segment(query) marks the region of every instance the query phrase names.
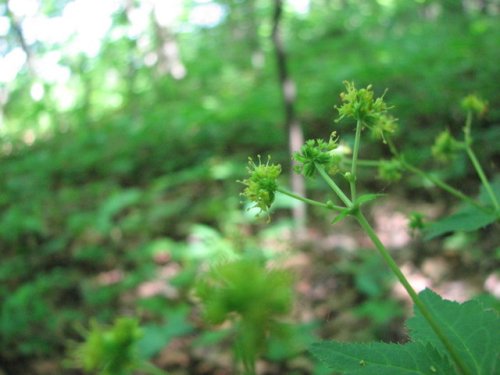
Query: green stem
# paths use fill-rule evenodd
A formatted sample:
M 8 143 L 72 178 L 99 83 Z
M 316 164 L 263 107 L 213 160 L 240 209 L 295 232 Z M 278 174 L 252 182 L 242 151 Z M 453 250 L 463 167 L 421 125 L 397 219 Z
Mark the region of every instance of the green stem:
M 317 201 L 297 195 L 284 189 L 277 187 L 277 191 L 283 194 L 303 202 L 311 205 L 328 209 L 332 209 L 336 211 L 341 211 L 345 208 L 343 207 L 334 205 L 321 202 Z
M 469 111 L 467 116 L 466 123 L 464 130 L 465 138 L 465 148 L 468 155 L 477 173 L 493 204 L 497 213 L 500 209 L 500 205 L 486 176 L 471 146 L 472 144 L 472 138 L 470 134 L 471 133 L 472 113 Z
M 356 200 L 356 194 L 357 164 L 360 145 L 361 135 L 362 123 L 359 119 L 357 121 L 354 146 L 351 170 L 351 175 L 349 180 L 351 192 L 351 200 L 354 201 Z
M 342 201 L 349 208 L 353 206 L 353 205 L 352 201 L 348 198 L 338 186 L 330 177 L 326 172 L 323 166 L 315 163 L 315 166 L 317 170 L 325 181 L 334 192 Z
M 466 149 L 467 153 L 478 175 L 492 202 L 494 206 L 496 211 L 500 211 L 500 206 L 491 186 L 475 154 L 471 148 L 467 144 Z
M 357 210 L 354 214 L 354 216 L 367 234 L 391 270 L 405 289 L 414 303 L 420 311 L 423 316 L 441 341 L 460 370 L 465 375 L 470 375 L 470 373 L 467 369 L 460 356 L 442 330 L 439 324 L 418 296 L 394 260 L 380 240 L 375 232 L 361 211 Z
M 456 189 L 446 183 L 440 179 L 427 173 L 412 165 L 400 158 L 400 161 L 404 168 L 430 181 L 436 185 L 450 194 L 461 200 L 470 204 L 485 212 L 489 212 L 489 210 L 468 196 Z
M 429 174 L 407 162 L 399 153 L 397 149 L 389 138 L 388 144 L 393 155 L 400 161 L 401 165 L 409 171 L 418 175 L 425 179 L 426 179 L 433 183 L 440 188 L 459 199 L 472 205 L 481 210 L 485 212 L 489 212 L 489 210 L 468 196 L 436 177 Z

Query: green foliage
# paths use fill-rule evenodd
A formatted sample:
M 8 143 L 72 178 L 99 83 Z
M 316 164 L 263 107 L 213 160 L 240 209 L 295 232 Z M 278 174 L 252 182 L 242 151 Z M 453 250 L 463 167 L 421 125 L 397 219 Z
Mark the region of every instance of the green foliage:
M 148 324 L 141 326 L 142 336 L 137 345 L 140 358 L 149 359 L 159 353 L 162 349 L 166 347 L 173 338 L 183 336 L 192 333 L 194 328 L 191 323 L 186 319 L 189 312 L 189 307 L 185 305 L 183 306 L 167 309 L 165 313 L 165 323 L 161 324 Z
M 0 362 L 25 364 L 43 357 L 57 362 L 73 329 L 93 318 L 108 321 L 124 309 L 146 317 L 141 341 L 150 355 L 174 337 L 197 329 L 185 305 L 200 265 L 205 259 L 232 259 L 237 252 L 226 237 L 236 237 L 239 245 L 252 241 L 249 235 L 225 229 L 249 224 L 239 211 L 234 180 L 246 178 L 239 165 L 246 155 L 274 151 L 278 163 L 290 160 L 284 149 L 280 91 L 276 86 L 274 57 L 269 40 L 269 19 L 273 2 L 263 0 L 217 1 L 225 13 L 219 23 L 208 28 L 191 23 L 191 11 L 200 4 L 185 2 L 182 16 L 164 30 L 153 14 L 141 18 L 145 29 L 139 32 L 133 16 L 136 10 L 146 11 L 142 1 L 121 2 L 110 20 L 110 27 L 96 56 L 73 51 L 69 41 L 36 39 L 51 32 L 27 33 L 28 25 L 59 21 L 73 3 L 66 1 L 46 1 L 30 15 L 14 17 L 1 5 L 3 64 L 16 55 L 30 56 L 15 80 L 0 83 L 0 303 Z M 357 77 L 363 90 L 347 82 L 340 106 L 345 121 L 351 115 L 364 120 L 375 138 L 394 142 L 402 152 L 388 160 L 384 144 L 364 144 L 362 151 L 376 159 L 380 180 L 395 182 L 414 165 L 427 173 L 431 168 L 429 140 L 437 137 L 445 125 L 456 136 L 462 121 L 460 106 L 475 117 L 473 149 L 480 150 L 479 162 L 489 168 L 498 156 L 500 108 L 497 82 L 500 28 L 493 1 L 483 9 L 448 1 L 311 1 L 309 11 L 299 14 L 290 3 L 285 10 L 284 35 L 290 59 L 290 73 L 296 82 L 298 99 L 296 113 L 308 136 L 314 139 L 330 133 L 331 101 L 344 78 Z M 499 209 L 484 188 L 485 196 L 458 208 L 446 201 L 452 216 L 432 223 L 420 221 L 413 224 L 430 238 L 459 231 L 470 233 L 479 228 L 495 229 Z M 341 133 L 343 141 L 335 148 L 327 141 L 319 149 L 318 157 L 308 157 L 302 165 L 304 174 L 316 173 L 314 163 L 324 166 L 327 173 L 364 184 L 370 173 L 353 175 L 345 152 L 355 137 Z M 470 192 L 477 190 L 464 156 L 458 154 L 445 169 L 408 178 L 411 195 L 422 196 L 422 188 L 439 187 L 434 177 Z M 154 257 L 166 257 L 181 270 L 167 283 L 178 293 L 177 297 L 129 299 L 138 286 L 154 277 L 159 267 Z M 252 191 L 258 208 L 267 212 L 271 203 L 282 210 L 292 205 L 276 196 L 273 182 Z M 187 73 L 181 80 L 163 70 L 162 45 L 177 46 L 180 60 Z M 359 211 L 374 195 L 366 194 L 353 200 L 354 207 L 336 207 L 332 199 L 316 204 L 336 213 L 336 222 Z M 395 121 L 385 110 L 391 108 L 366 84 L 388 88 L 404 130 L 396 134 Z M 495 255 L 490 242 L 479 239 L 469 242 L 485 262 Z M 385 311 L 383 297 L 377 297 L 367 311 Z M 321 193 L 321 185 L 309 178 L 312 196 Z M 477 96 L 463 97 L 474 91 L 489 99 L 489 105 Z M 368 111 L 378 109 L 376 126 Z M 392 187 L 375 182 L 377 192 Z M 446 200 L 434 188 L 429 196 Z M 28 37 L 24 46 L 20 41 L 24 31 Z
M 78 367 L 82 367 L 86 371 L 90 371 L 95 372 L 101 375 L 122 375 L 131 374 L 133 369 L 137 367 L 138 358 L 137 349 L 137 344 L 142 334 L 139 328 L 137 320 L 130 318 L 119 318 L 114 323 L 112 327 L 108 328 L 103 327 L 94 322 L 92 324 L 90 330 L 86 335 L 85 342 L 75 349 L 73 354 L 75 363 Z
M 474 206 L 468 205 L 451 215 L 437 221 L 433 222 L 426 226 L 424 228 L 425 239 L 429 240 L 441 235 L 452 232 L 461 231 L 474 231 L 484 227 L 497 221 L 498 217 L 495 213 L 482 210 Z
M 415 309 L 415 316 L 407 322 L 410 330 L 410 342 L 406 344 L 367 343 L 351 343 L 327 342 L 314 344 L 311 348 L 312 353 L 322 360 L 333 370 L 340 371 L 344 374 L 378 374 L 382 375 L 411 374 L 459 374 L 451 365 L 445 349 L 418 309 Z M 499 363 L 496 350 L 500 344 L 500 337 L 498 333 L 500 326 L 500 320 L 495 312 L 485 310 L 481 304 L 475 301 L 471 301 L 461 304 L 445 300 L 429 290 L 425 290 L 418 295 L 431 311 L 459 351 L 459 355 L 465 360 L 469 373 L 474 374 L 494 374 L 498 369 Z
M 500 344 L 500 320 L 497 314 L 486 310 L 478 302 L 467 302 L 462 305 L 443 300 L 440 296 L 426 290 L 418 295 L 404 275 L 364 215 L 361 209 L 364 204 L 377 198 L 378 194 L 357 195 L 358 166 L 362 131 L 363 126 L 375 126 L 386 114 L 388 108 L 381 98 L 374 100 L 371 88 L 357 90 L 353 83 L 346 83 L 347 93 L 341 94 L 341 100 L 345 102 L 339 110 L 338 120 L 348 117 L 354 118 L 357 122 L 352 159 L 345 162 L 352 167 L 344 176 L 350 184 L 350 198 L 325 171 L 324 164 L 328 163 L 327 154 L 316 148 L 325 144 L 308 140 L 300 156 L 308 165 L 308 176 L 317 171 L 324 181 L 345 207 L 326 204 L 292 194 L 281 189 L 277 190 L 304 202 L 339 212 L 333 223 L 337 222 L 348 215 L 354 217 L 373 243 L 384 261 L 408 293 L 415 306 L 415 317 L 409 321 L 411 343 L 405 345 L 393 344 L 344 344 L 336 342 L 313 344 L 311 351 L 334 370 L 349 374 L 427 374 L 438 373 L 472 375 L 493 373 L 499 369 L 497 348 Z M 469 112 L 465 125 L 463 145 L 452 139 L 449 133 L 443 133 L 433 148 L 434 155 L 443 157 L 464 148 L 481 183 L 481 196 L 479 201 L 473 199 L 439 179 L 431 176 L 406 161 L 390 137 L 380 137 L 388 147 L 394 158 L 391 162 L 362 161 L 365 165 L 388 169 L 387 165 L 394 163 L 399 170 L 405 169 L 427 179 L 467 204 L 470 209 L 429 226 L 431 236 L 458 230 L 474 230 L 497 221 L 500 215 L 497 194 L 486 176 L 472 148 L 471 124 L 472 118 Z M 370 274 L 369 270 L 360 270 L 357 279 L 361 290 L 365 289 L 368 295 L 375 296 L 379 289 L 370 287 L 381 283 L 377 280 L 365 281 Z M 413 229 L 424 226 L 421 216 L 414 215 Z M 305 167 L 297 171 L 302 173 Z
M 429 346 L 427 347 L 420 343 L 412 343 L 404 345 L 398 344 L 377 343 L 361 344 L 349 344 L 337 342 L 315 343 L 311 349 L 312 353 L 325 362 L 329 368 L 341 372 L 346 375 L 354 374 L 359 375 L 377 374 L 382 375 L 418 375 L 447 374 L 451 375 L 455 373 L 448 360 L 442 357 L 438 351 Z
M 243 258 L 242 259 L 217 265 L 200 279 L 197 292 L 204 306 L 204 317 L 208 323 L 218 325 L 229 319 L 234 320 L 236 340 L 235 346 L 236 356 L 242 363 L 246 374 L 254 374 L 257 357 L 263 350 L 270 334 L 279 335 L 284 333 L 278 319 L 288 314 L 292 305 L 291 276 L 287 271 L 276 269 L 266 269 L 265 265 L 257 259 Z
M 500 319 L 496 312 L 486 309 L 479 302 L 472 300 L 461 304 L 444 300 L 439 296 L 427 289 L 419 294 L 423 302 L 429 309 L 443 329 L 444 333 L 450 338 L 459 355 L 464 361 L 470 374 L 484 375 L 496 373 L 500 367 L 500 361 L 497 350 L 500 346 Z M 407 322 L 410 330 L 410 336 L 414 341 L 427 342 L 431 344 L 444 354 L 445 348 L 419 312 L 415 310 L 415 316 Z

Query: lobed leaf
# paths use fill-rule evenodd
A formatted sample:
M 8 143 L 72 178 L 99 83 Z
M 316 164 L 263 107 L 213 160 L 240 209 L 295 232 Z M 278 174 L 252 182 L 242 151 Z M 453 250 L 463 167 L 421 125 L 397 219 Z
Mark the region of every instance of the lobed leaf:
M 500 321 L 498 315 L 492 310 L 485 310 L 479 302 L 472 300 L 461 304 L 445 300 L 427 288 L 418 295 L 427 307 L 455 348 L 469 370 L 469 374 L 480 375 L 490 375 L 500 373 L 499 355 L 500 351 Z M 407 322 L 412 340 L 429 343 L 435 346 L 440 352 L 445 353 L 446 349 L 417 308 L 415 310 L 415 316 Z
M 343 343 L 332 341 L 313 344 L 311 351 L 316 357 L 325 363 L 328 367 L 345 375 L 428 375 L 441 374 L 452 375 L 456 374 L 447 358 L 442 356 L 434 347 L 420 343 L 399 344 L 379 343 Z

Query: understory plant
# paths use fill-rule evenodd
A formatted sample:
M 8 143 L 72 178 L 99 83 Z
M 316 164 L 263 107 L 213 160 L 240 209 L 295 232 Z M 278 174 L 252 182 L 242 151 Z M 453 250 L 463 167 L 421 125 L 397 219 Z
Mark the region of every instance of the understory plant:
M 432 148 L 433 155 L 440 160 L 448 160 L 461 150 L 466 153 L 481 183 L 481 193 L 477 199 L 469 196 L 432 174 L 412 164 L 396 146 L 393 136 L 397 128 L 397 121 L 390 113 L 391 108 L 384 100 L 385 94 L 376 98 L 371 86 L 358 90 L 352 82 L 345 82 L 345 91 L 340 95 L 341 101 L 336 122 L 350 121 L 355 124 L 352 150 L 341 143 L 336 131 L 327 140 L 321 139 L 308 140 L 294 156 L 296 164 L 295 171 L 307 177 L 319 176 L 331 190 L 333 196 L 321 201 L 297 195 L 283 188 L 279 183 L 280 165 L 272 163 L 269 157 L 264 164 L 259 156 L 257 163 L 250 159 L 248 170 L 250 175 L 243 183 L 245 187 L 243 194 L 263 213 L 269 218 L 269 210 L 278 192 L 308 204 L 330 211 L 334 214 L 333 224 L 347 217 L 353 217 L 371 240 L 380 255 L 409 295 L 414 305 L 414 316 L 408 320 L 409 342 L 403 345 L 394 343 L 344 343 L 333 341 L 316 343 L 311 348 L 311 352 L 333 370 L 346 374 L 396 375 L 401 374 L 427 374 L 488 375 L 499 373 L 500 322 L 495 311 L 489 310 L 475 299 L 461 304 L 445 300 L 429 289 L 417 293 L 378 236 L 363 211 L 365 205 L 379 198 L 380 194 L 360 194 L 358 187 L 360 167 L 378 167 L 379 177 L 392 181 L 400 179 L 405 172 L 416 174 L 457 198 L 463 203 L 459 211 L 448 217 L 431 224 L 425 223 L 421 215 L 415 214 L 409 224 L 414 228 L 423 229 L 426 237 L 431 238 L 447 232 L 463 230 L 475 230 L 500 221 L 499 191 L 487 177 L 473 149 L 472 125 L 473 117 L 486 111 L 486 104 L 475 96 L 469 96 L 461 103 L 467 114 L 463 134 L 463 140 L 456 139 L 447 131 L 440 134 Z M 362 139 L 367 132 L 387 146 L 393 157 L 389 160 L 368 160 L 360 158 Z
M 104 326 L 93 321 L 89 330 L 82 333 L 85 338 L 84 342 L 74 346 L 70 354 L 70 358 L 68 362 L 68 366 L 82 369 L 86 373 L 90 373 L 98 375 L 131 375 L 139 371 L 142 373 L 150 375 L 168 375 L 167 373 L 153 365 L 145 359 L 141 358 L 139 351 L 139 343 L 143 335 L 137 319 L 126 317 L 122 317 L 116 319 L 113 325 L 109 327 Z
M 234 340 L 235 359 L 241 366 L 243 375 L 256 375 L 256 362 L 260 354 L 264 352 L 270 336 L 282 336 L 287 334 L 286 325 L 280 320 L 290 312 L 293 300 L 291 290 L 292 278 L 288 271 L 277 268 L 269 268 L 264 260 L 242 255 L 242 258 L 227 262 L 222 262 L 213 266 L 201 280 L 197 288 L 197 293 L 204 307 L 204 318 L 209 324 L 218 325 L 227 322 L 231 323 Z

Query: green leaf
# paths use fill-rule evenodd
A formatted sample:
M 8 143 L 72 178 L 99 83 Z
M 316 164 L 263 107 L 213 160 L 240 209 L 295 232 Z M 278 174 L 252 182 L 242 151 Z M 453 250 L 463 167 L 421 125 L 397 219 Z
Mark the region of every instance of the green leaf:
M 360 196 L 355 200 L 354 205 L 356 206 L 360 206 L 366 203 L 374 200 L 380 197 L 384 196 L 384 194 L 365 194 Z
M 493 213 L 483 211 L 476 207 L 468 205 L 464 207 L 456 213 L 452 215 L 432 223 L 427 226 L 424 230 L 424 239 L 429 240 L 446 233 L 458 231 L 473 231 L 486 226 L 494 222 L 499 218 Z
M 151 324 L 143 327 L 143 336 L 138 344 L 139 356 L 144 359 L 149 359 L 158 353 L 170 343 L 170 341 L 176 337 L 183 336 L 192 332 L 193 328 L 191 324 L 187 320 L 187 316 L 189 312 L 188 307 L 183 305 L 174 308 L 166 313 L 166 323 L 162 324 Z
M 332 224 L 338 223 L 339 222 L 349 215 L 352 211 L 350 208 L 345 208 L 336 216 L 332 222 Z
M 324 362 L 328 367 L 345 375 L 423 375 L 444 374 L 449 375 L 456 374 L 450 364 L 447 358 L 440 355 L 438 351 L 430 345 L 425 345 L 421 343 L 410 343 L 405 345 L 382 343 L 342 343 L 333 341 L 313 344 L 311 351 L 316 357 Z
M 438 295 L 427 289 L 419 294 L 422 301 L 427 307 L 455 348 L 469 370 L 469 374 L 480 375 L 498 374 L 500 370 L 499 358 L 500 338 L 500 321 L 498 316 L 493 310 L 485 310 L 479 302 L 473 300 L 460 304 L 456 302 L 444 300 Z M 409 320 L 407 324 L 410 330 L 412 339 L 433 344 L 437 349 L 444 353 L 446 349 L 417 309 L 415 309 L 415 316 Z

